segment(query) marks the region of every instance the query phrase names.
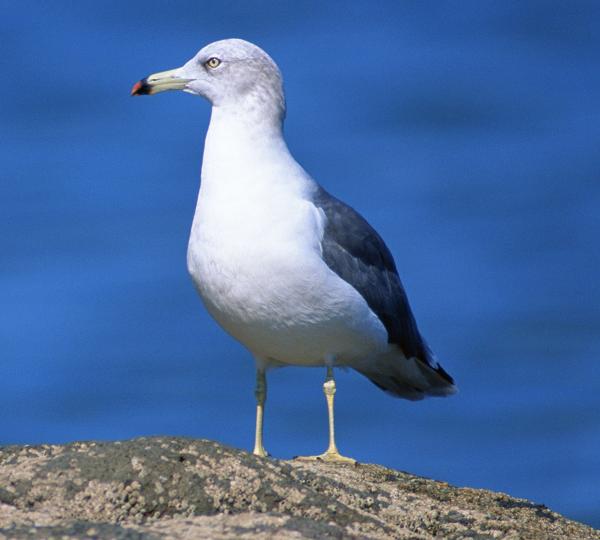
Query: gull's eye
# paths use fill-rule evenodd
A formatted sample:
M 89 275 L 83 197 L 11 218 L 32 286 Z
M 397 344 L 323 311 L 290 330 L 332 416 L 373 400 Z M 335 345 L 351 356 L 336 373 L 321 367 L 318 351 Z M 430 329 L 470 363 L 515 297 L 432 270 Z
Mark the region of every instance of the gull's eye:
M 205 63 L 206 66 L 212 69 L 214 69 L 218 67 L 221 63 L 221 62 L 222 61 L 215 57 L 210 57 Z

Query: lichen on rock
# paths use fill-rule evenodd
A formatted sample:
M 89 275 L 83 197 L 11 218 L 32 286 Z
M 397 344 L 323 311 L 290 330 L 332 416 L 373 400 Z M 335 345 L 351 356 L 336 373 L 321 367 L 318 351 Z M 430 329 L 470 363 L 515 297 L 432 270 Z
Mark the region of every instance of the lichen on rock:
M 566 519 L 541 505 L 489 491 L 461 488 L 370 464 L 344 465 L 321 462 L 297 462 L 261 458 L 211 441 L 180 438 L 154 437 L 121 442 L 81 442 L 64 445 L 14 446 L 0 448 L 0 536 L 7 538 L 117 538 L 122 539 L 153 538 L 370 538 L 374 539 L 399 538 L 427 539 L 431 538 L 600 539 L 600 533 L 586 526 Z

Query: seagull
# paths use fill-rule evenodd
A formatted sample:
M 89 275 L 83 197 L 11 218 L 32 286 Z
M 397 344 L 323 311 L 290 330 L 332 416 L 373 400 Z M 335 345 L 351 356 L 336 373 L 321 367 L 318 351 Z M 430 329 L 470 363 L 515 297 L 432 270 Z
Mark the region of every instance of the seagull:
M 327 192 L 295 161 L 284 139 L 283 126 L 286 108 L 281 72 L 269 55 L 256 45 L 242 39 L 225 39 L 208 44 L 180 68 L 154 73 L 134 84 L 131 95 L 150 95 L 169 90 L 179 90 L 206 98 L 212 107 L 203 156 L 200 188 L 188 245 L 187 266 L 195 286 L 208 312 L 228 334 L 243 344 L 254 356 L 256 368 L 256 422 L 254 455 L 267 456 L 263 443 L 263 416 L 267 393 L 266 373 L 269 368 L 288 366 L 325 366 L 326 376 L 323 386 L 328 411 L 329 445 L 324 454 L 303 458 L 355 464 L 354 459 L 341 455 L 336 446 L 334 422 L 335 367 L 351 367 L 390 395 L 416 401 L 428 396 L 447 396 L 457 392 L 453 379 L 441 366 L 419 332 L 392 255 L 379 234 L 358 212 Z

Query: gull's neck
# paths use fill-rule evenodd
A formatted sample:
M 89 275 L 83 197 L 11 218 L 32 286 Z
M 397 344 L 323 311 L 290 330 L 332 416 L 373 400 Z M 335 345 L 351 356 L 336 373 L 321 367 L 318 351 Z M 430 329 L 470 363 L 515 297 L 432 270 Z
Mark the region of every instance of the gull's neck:
M 275 232 L 285 223 L 297 208 L 297 201 L 303 198 L 315 184 L 290 154 L 283 136 L 282 119 L 271 116 L 247 114 L 238 110 L 213 107 L 204 150 L 201 185 L 191 232 L 190 245 L 209 244 L 217 246 L 227 239 L 237 242 L 249 236 L 262 237 Z
M 272 110 L 267 110 L 263 107 L 213 107 L 205 144 L 203 161 L 201 195 L 216 190 L 239 190 L 246 192 L 254 188 L 268 187 L 264 184 L 275 182 L 277 178 L 283 180 L 287 176 L 276 174 L 285 167 L 299 167 L 290 154 L 283 136 L 283 114 L 277 114 Z
M 283 136 L 283 120 L 272 114 L 265 116 L 261 115 L 259 111 L 243 108 L 235 108 L 213 107 L 205 144 L 205 161 L 208 156 L 210 162 L 218 156 L 224 160 L 247 158 L 246 152 L 253 154 L 268 151 L 287 149 Z M 221 161 L 218 166 L 227 166 L 227 161 Z

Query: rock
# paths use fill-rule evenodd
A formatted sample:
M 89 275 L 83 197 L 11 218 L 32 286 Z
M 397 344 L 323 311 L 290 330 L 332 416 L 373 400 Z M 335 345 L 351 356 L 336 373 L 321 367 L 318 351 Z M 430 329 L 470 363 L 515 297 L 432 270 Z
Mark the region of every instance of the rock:
M 320 462 L 311 463 L 259 458 L 245 452 L 205 440 L 155 437 L 121 442 L 80 442 L 66 445 L 12 446 L 0 448 L 0 538 L 111 538 L 121 539 L 246 538 L 317 539 L 344 538 L 371 539 L 396 538 L 547 539 L 600 539 L 600 532 L 566 519 L 543 506 L 490 491 L 462 488 L 369 464 L 343 465 Z

